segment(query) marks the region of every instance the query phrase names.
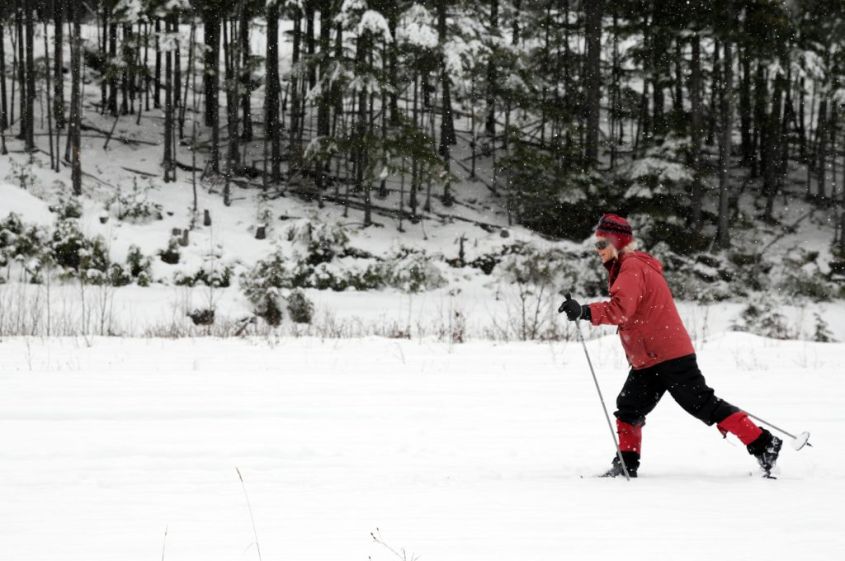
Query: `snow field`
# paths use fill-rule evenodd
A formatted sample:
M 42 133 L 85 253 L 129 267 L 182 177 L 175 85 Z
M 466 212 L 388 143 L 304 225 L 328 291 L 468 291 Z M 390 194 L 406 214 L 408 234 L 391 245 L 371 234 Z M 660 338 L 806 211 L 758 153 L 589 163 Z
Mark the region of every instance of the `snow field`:
M 811 431 L 813 448 L 782 451 L 778 482 L 748 476 L 756 464 L 740 445 L 686 415 L 668 396 L 648 419 L 640 479 L 630 482 L 589 478 L 607 466 L 613 453 L 610 438 L 580 344 L 452 344 L 382 339 L 160 340 L 94 339 L 89 347 L 80 339 L 5 339 L 0 347 L 0 556 L 12 560 L 125 560 L 160 559 L 176 560 L 257 560 L 249 513 L 235 466 L 242 472 L 253 510 L 263 559 L 390 559 L 396 557 L 369 536 L 377 527 L 390 547 L 427 559 L 631 559 L 836 559 L 845 552 L 838 514 L 845 492 L 842 470 L 843 385 L 839 363 L 845 345 L 779 342 L 734 333 L 716 335 L 698 348 L 702 370 L 719 395 L 792 432 Z M 606 400 L 611 407 L 625 374 L 615 336 L 588 342 Z

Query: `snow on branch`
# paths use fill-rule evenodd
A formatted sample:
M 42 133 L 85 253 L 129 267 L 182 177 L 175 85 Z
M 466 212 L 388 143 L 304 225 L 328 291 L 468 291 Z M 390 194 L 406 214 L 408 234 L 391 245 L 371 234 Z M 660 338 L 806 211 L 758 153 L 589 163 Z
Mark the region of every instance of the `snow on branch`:
M 418 4 L 414 4 L 402 14 L 397 32 L 397 41 L 401 43 L 423 48 L 433 49 L 437 47 L 439 43 L 439 37 L 434 25 L 434 18 L 430 12 L 424 7 Z
M 358 35 L 362 35 L 366 32 L 370 32 L 376 35 L 382 36 L 383 40 L 387 42 L 392 42 L 392 36 L 387 21 L 381 13 L 373 10 L 368 10 L 362 15 L 356 31 Z

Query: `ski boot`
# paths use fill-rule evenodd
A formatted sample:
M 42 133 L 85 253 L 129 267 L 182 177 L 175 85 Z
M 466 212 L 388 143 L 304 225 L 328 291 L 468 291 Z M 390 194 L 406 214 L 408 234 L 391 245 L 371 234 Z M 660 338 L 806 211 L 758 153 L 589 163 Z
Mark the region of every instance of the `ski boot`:
M 764 428 L 762 434 L 754 441 L 747 446 L 748 452 L 756 458 L 763 472 L 764 478 L 774 478 L 772 472 L 776 464 L 782 444 L 782 440 L 774 436 Z
M 621 453 L 630 478 L 636 478 L 639 465 L 640 456 L 638 452 L 626 451 Z M 621 476 L 624 476 L 623 468 L 618 456 L 613 457 L 611 468 L 600 476 L 604 478 L 613 478 Z

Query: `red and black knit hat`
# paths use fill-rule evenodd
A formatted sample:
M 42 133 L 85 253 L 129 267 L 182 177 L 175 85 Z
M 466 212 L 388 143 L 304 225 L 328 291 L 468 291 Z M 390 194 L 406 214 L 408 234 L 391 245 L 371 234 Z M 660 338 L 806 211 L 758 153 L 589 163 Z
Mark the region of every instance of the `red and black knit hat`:
M 633 239 L 633 232 L 629 223 L 623 218 L 617 215 L 608 213 L 603 215 L 596 227 L 595 234 L 599 237 L 605 237 L 609 239 L 617 251 L 622 249 L 631 243 Z

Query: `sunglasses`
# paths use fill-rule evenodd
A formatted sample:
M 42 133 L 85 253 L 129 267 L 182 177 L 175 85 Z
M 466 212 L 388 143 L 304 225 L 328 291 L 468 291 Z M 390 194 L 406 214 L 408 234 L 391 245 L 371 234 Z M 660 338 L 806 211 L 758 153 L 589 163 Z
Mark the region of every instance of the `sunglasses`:
M 603 250 L 610 246 L 611 246 L 611 242 L 605 239 L 601 239 L 596 242 L 595 243 L 595 248 L 599 250 Z

